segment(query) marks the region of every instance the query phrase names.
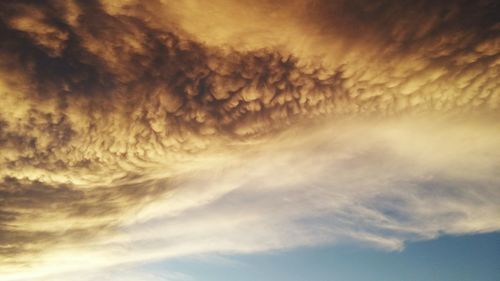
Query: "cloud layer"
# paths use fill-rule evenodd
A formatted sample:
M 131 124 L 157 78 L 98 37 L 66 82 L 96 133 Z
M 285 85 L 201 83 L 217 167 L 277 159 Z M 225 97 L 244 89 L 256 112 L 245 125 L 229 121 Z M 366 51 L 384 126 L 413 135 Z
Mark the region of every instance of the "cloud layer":
M 0 4 L 0 240 L 0 262 L 7 265 L 4 276 L 14 276 L 29 265 L 49 274 L 61 260 L 69 260 L 67 269 L 80 266 L 82 258 L 100 256 L 92 266 L 101 266 L 203 252 L 236 251 L 248 252 L 348 240 L 362 241 L 390 249 L 400 249 L 405 240 L 431 238 L 443 232 L 455 234 L 498 230 L 499 180 L 494 171 L 498 169 L 499 117 L 500 25 L 496 1 L 419 1 L 303 1 L 211 1 L 48 1 L 5 1 Z M 122 254 L 121 247 L 131 247 L 138 255 Z

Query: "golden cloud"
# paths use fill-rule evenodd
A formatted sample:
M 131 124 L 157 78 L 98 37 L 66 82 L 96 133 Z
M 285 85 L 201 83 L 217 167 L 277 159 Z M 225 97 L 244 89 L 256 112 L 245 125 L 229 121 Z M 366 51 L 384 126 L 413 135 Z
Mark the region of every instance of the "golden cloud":
M 325 128 L 359 118 L 374 119 L 383 124 L 404 117 L 427 120 L 444 118 L 440 128 L 427 133 L 436 134 L 449 124 L 474 120 L 488 124 L 488 129 L 477 129 L 481 134 L 498 131 L 498 125 L 489 121 L 499 119 L 500 28 L 498 4 L 493 1 L 377 1 L 275 1 L 134 1 L 47 1 L 3 1 L 0 5 L 0 220 L 0 262 L 15 272 L 28 265 L 40 264 L 46 252 L 69 247 L 79 248 L 105 237 L 116 237 L 118 230 L 139 210 L 155 205 L 156 199 L 172 196 L 165 204 L 176 204 L 174 194 L 197 188 L 186 187 L 209 167 L 219 172 L 220 180 L 244 177 L 240 169 L 244 160 L 263 152 L 280 157 L 275 151 L 301 139 L 289 132 L 306 132 L 304 127 Z M 476 153 L 457 153 L 476 162 L 475 176 L 493 177 L 490 171 L 497 164 L 482 153 L 498 154 L 498 150 L 480 136 Z M 451 164 L 453 152 L 436 159 L 427 154 L 423 160 L 412 154 L 411 161 L 431 160 Z M 477 231 L 495 230 L 499 227 L 488 220 Z M 313 144 L 305 141 L 293 151 L 308 151 Z M 398 134 L 394 145 L 414 142 Z M 450 224 L 458 233 L 475 230 Z M 320 140 L 337 137 L 324 134 L 312 134 Z M 488 216 L 499 212 L 488 203 Z M 464 149 L 458 143 L 452 142 L 455 152 Z M 472 175 L 467 181 L 486 183 Z M 369 129 L 355 121 L 353 128 Z M 364 231 L 369 239 L 383 239 Z M 467 127 L 463 134 L 473 134 L 474 130 Z M 415 151 L 426 151 L 415 142 Z M 489 139 L 496 140 L 498 135 L 491 133 Z M 198 204 L 205 199 L 191 199 Z M 399 153 L 412 151 L 406 147 Z M 404 239 L 398 236 L 397 245 Z

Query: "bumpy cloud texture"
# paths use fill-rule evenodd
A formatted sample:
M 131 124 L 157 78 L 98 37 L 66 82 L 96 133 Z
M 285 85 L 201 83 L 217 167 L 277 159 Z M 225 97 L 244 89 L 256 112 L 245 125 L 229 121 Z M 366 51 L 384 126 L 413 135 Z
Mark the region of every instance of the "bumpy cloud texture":
M 66 268 L 80 268 L 82 257 L 106 256 L 87 266 L 100 266 L 208 251 L 255 251 L 352 239 L 396 250 L 405 240 L 436 237 L 440 232 L 463 233 L 498 230 L 499 180 L 493 171 L 498 170 L 499 113 L 500 29 L 499 4 L 494 1 L 377 1 L 210 1 L 52 1 L 3 1 L 0 5 L 0 203 L 0 262 L 7 265 L 3 275 L 10 279 L 29 265 L 34 276 L 63 269 L 49 266 L 78 255 Z M 138 254 L 134 257 L 122 253 L 117 245 L 130 245 Z M 271 209 L 283 199 L 287 202 L 278 212 Z M 162 234 L 148 238 L 148 231 Z

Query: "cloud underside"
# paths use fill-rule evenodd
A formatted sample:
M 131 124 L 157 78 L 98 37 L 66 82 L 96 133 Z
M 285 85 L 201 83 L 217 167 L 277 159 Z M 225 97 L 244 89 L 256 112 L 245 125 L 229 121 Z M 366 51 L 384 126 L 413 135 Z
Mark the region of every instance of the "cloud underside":
M 0 256 L 4 279 L 29 278 L 60 271 L 106 266 L 208 252 L 250 252 L 342 241 L 356 241 L 388 249 L 401 249 L 405 240 L 434 238 L 441 233 L 460 234 L 499 230 L 500 182 L 498 174 L 500 151 L 499 105 L 500 38 L 499 5 L 493 1 L 421 1 L 417 4 L 406 1 L 290 1 L 285 5 L 276 1 L 175 1 L 52 1 L 5 1 L 0 4 Z

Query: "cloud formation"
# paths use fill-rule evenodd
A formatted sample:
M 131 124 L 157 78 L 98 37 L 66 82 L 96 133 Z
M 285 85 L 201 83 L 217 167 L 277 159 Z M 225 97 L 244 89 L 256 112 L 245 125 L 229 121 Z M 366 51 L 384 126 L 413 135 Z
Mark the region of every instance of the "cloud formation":
M 500 47 L 499 5 L 494 1 L 378 1 L 287 1 L 197 1 L 43 1 L 3 1 L 0 5 L 0 262 L 7 265 L 4 276 L 13 276 L 29 265 L 50 273 L 51 266 L 82 250 L 111 258 L 109 263 L 97 258 L 95 266 L 201 252 L 256 251 L 354 239 L 390 249 L 400 249 L 405 240 L 431 238 L 442 232 L 454 234 L 498 230 L 499 180 L 493 171 L 498 168 L 498 138 Z M 139 247 L 137 257 L 115 255 L 117 244 Z M 81 255 L 68 268 L 79 267 Z M 150 238 L 146 232 L 162 234 Z

